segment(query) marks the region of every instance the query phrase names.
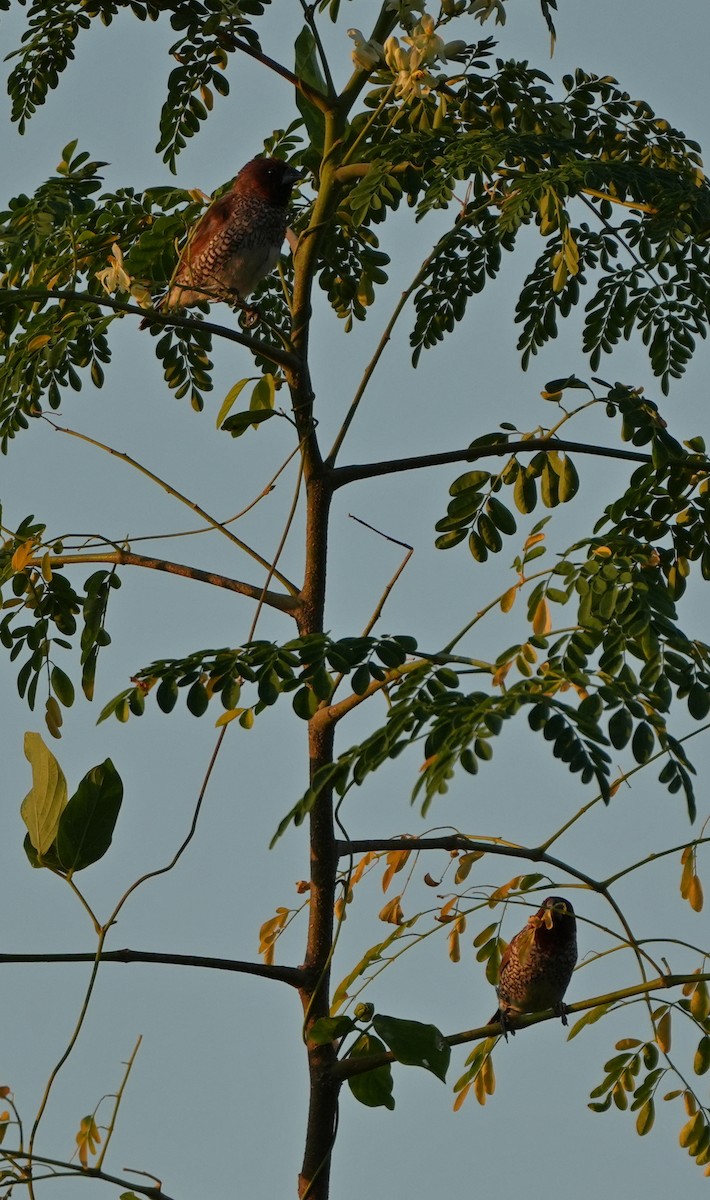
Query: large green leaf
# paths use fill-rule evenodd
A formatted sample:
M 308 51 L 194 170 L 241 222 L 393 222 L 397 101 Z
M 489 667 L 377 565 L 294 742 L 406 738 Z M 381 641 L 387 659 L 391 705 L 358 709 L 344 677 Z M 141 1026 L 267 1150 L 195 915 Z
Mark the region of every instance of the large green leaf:
M 324 93 L 327 89 L 319 67 L 315 39 L 310 29 L 305 25 L 295 40 L 295 61 L 296 75 L 307 84 Z M 304 120 L 309 138 L 311 155 L 315 151 L 319 159 L 324 146 L 325 124 L 324 114 L 297 89 L 296 96 L 297 106 Z
M 85 775 L 73 797 L 68 802 L 60 820 L 57 838 L 57 852 L 64 869 L 70 872 L 81 870 L 102 858 L 111 844 L 113 832 L 123 798 L 123 787 L 122 782 L 111 760 L 107 758 L 104 763 L 93 768 Z
M 452 1051 L 441 1033 L 434 1025 L 377 1014 L 374 1018 L 373 1023 L 375 1030 L 386 1043 L 398 1061 L 406 1065 L 420 1066 L 432 1072 L 444 1083 Z
M 365 1106 L 376 1107 L 383 1106 L 391 1110 L 396 1106 L 392 1095 L 393 1085 L 391 1066 L 387 1064 L 364 1073 L 356 1075 L 348 1079 L 349 1086 L 356 1099 Z M 364 1057 L 384 1051 L 386 1047 L 379 1039 L 369 1034 L 363 1033 L 351 1050 L 349 1057 L 354 1058 Z

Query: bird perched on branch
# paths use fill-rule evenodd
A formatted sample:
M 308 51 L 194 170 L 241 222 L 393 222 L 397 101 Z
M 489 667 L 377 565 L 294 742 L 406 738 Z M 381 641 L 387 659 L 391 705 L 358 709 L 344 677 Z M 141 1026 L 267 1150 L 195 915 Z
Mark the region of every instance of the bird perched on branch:
M 563 999 L 577 960 L 576 922 L 572 903 L 556 895 L 546 898 L 537 913 L 530 917 L 525 927 L 513 937 L 502 957 L 497 988 L 499 1007 L 488 1024 L 501 1023 L 507 1036 L 509 1016 L 552 1008 L 561 1017 L 563 1024 L 568 1024 Z
M 157 307 L 163 309 L 181 308 L 204 302 L 226 301 L 234 306 L 243 306 L 246 298 L 276 265 L 287 230 L 287 208 L 294 185 L 303 175 L 282 160 L 273 158 L 254 158 L 241 169 L 228 192 L 212 203 L 193 228 L 183 249 L 168 291 Z M 147 317 L 140 325 L 144 327 L 151 322 Z

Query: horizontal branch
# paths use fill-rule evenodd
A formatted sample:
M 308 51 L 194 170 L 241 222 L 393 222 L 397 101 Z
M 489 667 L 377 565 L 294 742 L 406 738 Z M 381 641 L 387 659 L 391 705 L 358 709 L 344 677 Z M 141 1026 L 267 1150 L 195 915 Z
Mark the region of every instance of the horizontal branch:
M 499 842 L 486 841 L 460 834 L 418 838 L 414 836 L 372 839 L 337 840 L 336 847 L 339 857 L 348 857 L 353 854 L 374 851 L 388 852 L 406 850 L 413 852 L 435 850 L 490 853 L 498 856 L 518 858 L 551 866 L 586 884 L 591 890 L 604 894 L 606 890 L 606 884 L 591 877 L 548 853 L 544 848 L 520 846 Z
M 380 476 L 461 462 L 472 462 L 489 457 L 528 452 L 551 451 L 574 453 L 644 464 L 652 462 L 651 455 L 638 452 L 553 438 L 532 438 L 468 447 L 463 449 L 378 462 L 337 467 L 331 471 L 330 478 L 334 489 L 350 483 Z
M 234 342 L 284 368 L 296 369 L 298 362 L 296 356 L 287 351 L 216 323 L 205 321 L 198 321 L 192 317 L 155 310 L 147 310 L 137 305 L 116 300 L 106 295 L 40 288 L 1 288 L 0 293 L 0 307 L 26 301 L 50 300 L 82 306 L 96 306 L 110 309 L 120 314 L 135 315 L 158 325 L 190 330 L 197 328 L 219 338 Z
M 565 1005 L 565 1011 L 570 1014 L 588 1011 L 603 1005 L 612 1005 L 619 1001 L 640 998 L 658 990 L 682 986 L 686 984 L 710 980 L 710 973 L 700 974 L 665 974 L 651 980 L 572 1004 Z M 374 1054 L 342 1059 L 337 1062 L 333 1072 L 338 1081 L 342 1081 L 397 1061 L 391 1050 Z M 504 1031 L 499 1023 L 490 1023 L 456 1034 L 445 1036 L 444 1041 L 451 1047 L 499 1035 Z M 552 1009 L 546 1009 L 537 1013 L 515 1014 L 514 1018 L 508 1018 L 509 1028 L 513 1027 L 516 1031 L 547 1021 L 559 1019 L 559 1013 Z
M 108 552 L 100 553 L 50 555 L 48 561 L 50 566 L 55 569 L 70 565 L 81 565 L 91 563 L 113 563 L 119 565 L 136 566 L 164 572 L 241 594 L 281 611 L 290 612 L 298 610 L 300 602 L 296 596 L 279 593 L 216 573 L 159 558 L 142 555 L 120 549 Z M 44 556 L 41 560 L 31 559 L 25 566 L 41 569 Z
M 267 978 L 288 984 L 297 988 L 303 985 L 305 977 L 303 971 L 299 968 L 214 957 L 138 951 L 126 948 L 118 950 L 102 952 L 99 962 L 144 963 L 184 966 L 215 970 L 221 970 Z M 81 962 L 94 963 L 97 955 L 90 953 L 70 953 L 0 954 L 0 964 L 13 963 L 58 963 Z

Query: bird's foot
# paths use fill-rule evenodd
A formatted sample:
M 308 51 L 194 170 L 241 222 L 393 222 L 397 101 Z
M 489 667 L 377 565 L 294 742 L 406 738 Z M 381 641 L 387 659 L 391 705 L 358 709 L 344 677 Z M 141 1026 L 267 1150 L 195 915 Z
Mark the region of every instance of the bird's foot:
M 568 1026 L 567 1013 L 567 1006 L 562 1002 L 560 1002 L 552 1008 L 556 1016 L 559 1016 L 563 1025 Z
M 261 314 L 256 306 L 248 305 L 242 298 L 238 291 L 232 290 L 230 293 L 230 302 L 235 313 L 243 312 L 245 326 L 249 328 L 253 327 L 260 319 Z
M 508 1035 L 515 1036 L 515 1030 L 510 1022 L 508 1013 L 500 1008 L 488 1024 L 500 1024 L 502 1035 L 508 1042 Z

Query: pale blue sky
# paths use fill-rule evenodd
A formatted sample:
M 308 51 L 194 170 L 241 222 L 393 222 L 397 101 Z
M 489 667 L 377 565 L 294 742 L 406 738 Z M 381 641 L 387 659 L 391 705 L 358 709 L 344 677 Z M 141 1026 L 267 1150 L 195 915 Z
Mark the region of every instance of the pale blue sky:
M 302 1152 L 306 1080 L 297 998 L 272 982 L 178 969 L 110 965 L 102 971 L 91 1019 L 56 1089 L 44 1128 L 44 1153 L 68 1155 L 81 1117 L 116 1086 L 138 1033 L 144 1036 L 106 1169 L 153 1171 L 175 1197 L 292 1197 Z M 423 1072 L 395 1068 L 395 1112 L 363 1109 L 344 1093 L 333 1175 L 333 1200 L 469 1193 L 562 1200 L 624 1195 L 705 1197 L 709 1183 L 676 1143 L 682 1118 L 677 1103 L 660 1106 L 653 1134 L 638 1140 L 630 1114 L 591 1115 L 585 1105 L 617 1038 L 639 1030 L 637 1010 L 593 1026 L 569 1045 L 556 1022 L 520 1036 L 496 1052 L 497 1094 L 484 1110 L 472 1099 L 454 1116 L 451 1090 Z M 127 794 L 111 852 L 83 881 L 101 915 L 136 876 L 166 861 L 183 837 L 215 738 L 211 714 L 197 722 L 184 711 L 93 727 L 99 706 L 152 658 L 238 642 L 247 635 L 254 605 L 196 584 L 126 570 L 108 621 L 113 641 L 99 668 L 96 711 L 78 703 L 55 750 L 73 787 L 89 767 L 111 754 L 123 778 Z M 293 831 L 269 854 L 267 840 L 304 785 L 303 726 L 291 720 L 287 701 L 245 733 L 233 727 L 213 778 L 197 837 L 176 872 L 141 889 L 122 913 L 110 946 L 255 958 L 258 926 L 279 906 L 298 903 L 294 883 L 308 871 L 304 831 Z M 521 373 L 511 316 L 526 250 L 469 309 L 465 325 L 410 373 L 405 320 L 347 440 L 344 462 L 459 447 L 508 418 L 526 429 L 551 418 L 538 393 L 551 376 L 591 374 L 580 352 L 577 322 Z M 251 501 L 291 448 L 285 421 L 236 443 L 215 430 L 215 414 L 230 384 L 252 370 L 246 351 L 219 351 L 213 398 L 200 417 L 165 391 L 150 339 L 129 320 L 113 327 L 114 360 L 103 392 L 67 396 L 62 422 L 131 454 L 222 518 Z M 464 548 L 442 556 L 433 550 L 433 523 L 445 510 L 451 469 L 375 482 L 339 494 L 334 509 L 328 624 L 337 636 L 360 631 L 399 560 L 398 551 L 347 518 L 350 512 L 415 545 L 416 555 L 385 609 L 382 631 L 411 632 L 433 649 L 502 588 L 514 543 L 491 573 L 471 562 Z M 76 61 L 24 137 L 0 123 L 1 202 L 47 178 L 71 137 L 108 166 L 108 186 L 165 184 L 170 174 L 153 152 L 172 33 L 125 17 L 82 38 Z M 689 0 L 678 12 L 657 1 L 561 0 L 554 60 L 536 3 L 510 0 L 508 25 L 498 31 L 501 57 L 525 57 L 557 79 L 576 66 L 610 75 L 702 144 L 706 141 L 710 94 L 706 63 L 710 16 L 705 0 Z M 406 755 L 373 778 L 345 805 L 344 819 L 352 836 L 419 833 L 438 824 L 532 843 L 555 828 L 590 796 L 519 722 L 504 733 L 492 764 L 474 780 L 460 777 L 424 822 L 408 803 L 419 760 Z M 0 494 L 10 526 L 32 511 L 57 533 L 102 531 L 117 538 L 193 527 L 191 515 L 119 462 L 37 424 L 0 461 Z M 17 699 L 14 670 L 4 661 L 0 673 L 4 771 L 0 833 L 4 951 L 91 950 L 92 932 L 67 887 L 24 861 L 19 804 L 30 783 L 21 733 L 43 726 Z M 80 1003 L 86 967 L 3 967 L 0 1083 L 12 1086 L 25 1121 L 34 1113 L 49 1068 L 64 1048 Z M 180 159 L 178 182 L 211 192 L 260 149 L 262 138 L 294 118 L 292 90 L 247 61 L 232 61 L 233 91 Z M 392 288 L 349 339 L 319 297 L 312 364 L 323 443 L 330 444 L 396 297 L 427 250 L 428 223 L 413 228 L 404 213 L 383 241 L 394 262 Z M 380 977 L 366 995 L 384 1012 L 434 1023 L 450 1034 L 488 1018 L 495 1000 L 471 951 L 472 925 L 458 967 L 448 963 L 443 939 L 434 939 Z M 687 836 L 682 802 L 660 789 L 649 771 L 566 838 L 559 852 L 590 873 L 602 873 Z M 679 897 L 676 859 L 617 892 L 639 936 L 653 933 L 705 941 L 708 918 L 691 914 Z M 702 346 L 686 378 L 663 404 L 675 437 L 707 433 L 708 348 Z M 383 900 L 375 880 L 344 928 L 335 968 L 336 979 L 387 931 L 375 918 Z M 583 487 L 554 544 L 572 540 L 623 477 L 618 469 L 579 461 Z M 275 549 L 296 482 L 293 470 L 239 527 L 240 536 Z M 214 536 L 170 546 L 169 556 L 252 579 L 250 567 Z M 578 971 L 569 991 L 571 1001 L 635 981 L 631 962 L 617 955 Z M 301 16 L 297 0 L 277 0 L 261 29 L 264 48 L 288 63 Z M 637 339 L 600 367 L 601 375 L 642 385 L 661 398 Z M 479 646 L 509 645 L 522 630 L 515 616 L 490 623 Z M 708 640 L 707 601 L 691 598 L 684 626 Z M 340 80 L 350 71 L 350 45 L 343 28 L 330 37 Z M 376 3 L 343 3 L 347 22 L 367 30 Z M 608 924 L 608 910 L 594 898 L 574 892 L 581 915 Z M 22 14 L 0 16 L 2 53 L 15 46 Z M 517 868 L 485 860 L 476 881 L 500 884 Z M 292 631 L 285 619 L 265 613 L 259 635 L 285 639 Z M 278 961 L 299 962 L 302 930 L 283 941 Z M 581 954 L 605 948 L 601 934 L 581 925 Z M 301 548 L 297 530 L 282 560 L 297 576 Z M 574 430 L 578 438 L 612 436 L 592 419 Z M 368 726 L 362 713 L 340 737 L 353 742 Z M 693 757 L 708 777 L 709 749 L 696 743 Z M 432 893 L 419 885 L 410 904 L 432 905 Z M 46 1195 L 74 1197 L 75 1185 L 54 1184 Z M 461 1073 L 465 1054 L 454 1052 L 449 1083 Z M 698 826 L 708 816 L 700 782 Z M 472 21 L 464 36 L 482 36 Z

